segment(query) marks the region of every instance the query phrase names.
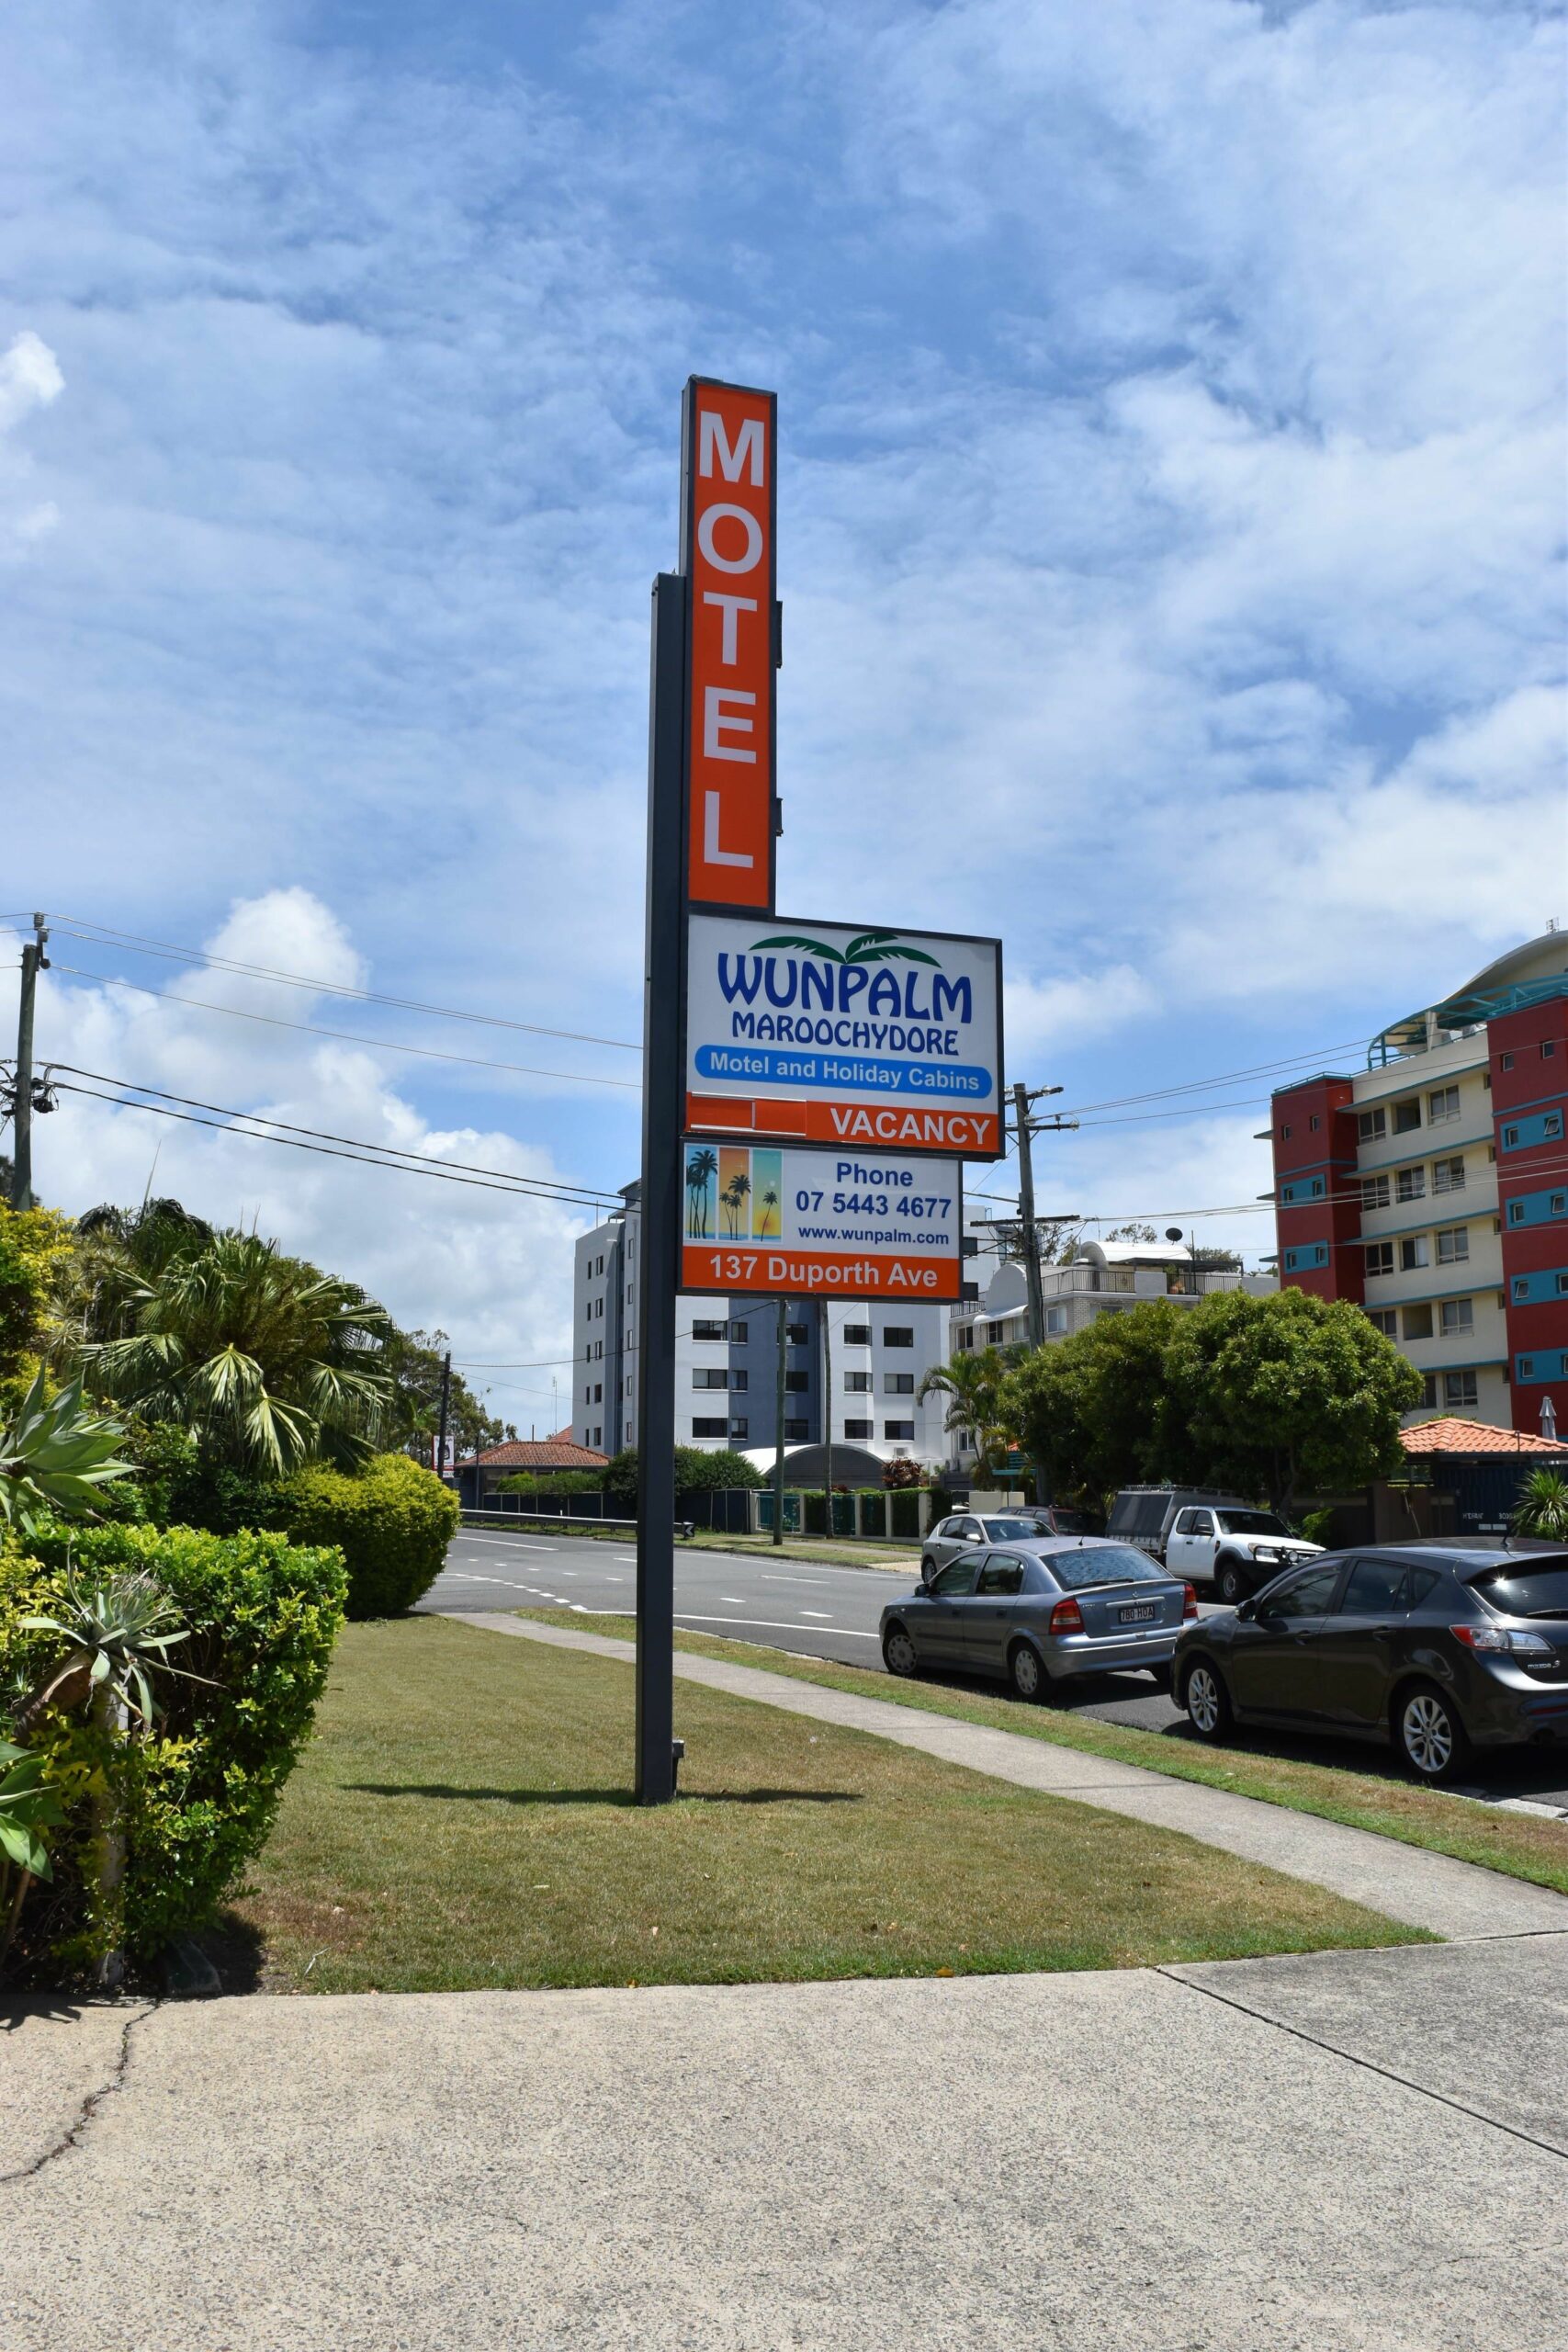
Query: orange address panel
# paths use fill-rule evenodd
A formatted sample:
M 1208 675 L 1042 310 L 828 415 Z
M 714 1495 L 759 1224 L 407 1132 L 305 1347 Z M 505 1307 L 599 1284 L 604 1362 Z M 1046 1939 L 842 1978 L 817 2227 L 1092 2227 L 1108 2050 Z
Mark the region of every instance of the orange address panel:
M 961 1260 L 757 1244 L 720 1245 L 687 1242 L 682 1249 L 682 1291 L 689 1293 L 747 1294 L 800 1296 L 821 1295 L 839 1299 L 896 1299 L 899 1301 L 955 1301 L 961 1296 Z

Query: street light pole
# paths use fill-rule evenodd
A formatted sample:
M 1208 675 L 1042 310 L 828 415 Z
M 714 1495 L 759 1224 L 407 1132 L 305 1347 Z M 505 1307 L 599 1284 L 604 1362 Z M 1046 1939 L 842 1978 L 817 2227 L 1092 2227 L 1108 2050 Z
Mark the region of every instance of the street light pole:
M 777 1303 L 776 1389 L 775 1407 L 775 1460 L 773 1476 L 773 1544 L 781 1547 L 784 1540 L 784 1453 L 785 1434 L 785 1379 L 787 1362 L 787 1299 L 781 1295 Z

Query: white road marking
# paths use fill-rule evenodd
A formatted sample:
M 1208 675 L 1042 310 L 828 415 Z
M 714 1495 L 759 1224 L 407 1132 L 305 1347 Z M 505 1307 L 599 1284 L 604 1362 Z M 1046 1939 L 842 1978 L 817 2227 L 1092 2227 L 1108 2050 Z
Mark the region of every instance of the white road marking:
M 826 1612 L 804 1608 L 801 1612 L 803 1617 L 827 1620 L 830 1621 L 832 1612 Z
M 761 1580 L 782 1581 L 792 1584 L 825 1587 L 832 1581 L 827 1578 L 808 1577 L 781 1574 L 776 1572 L 760 1572 Z
M 752 1620 L 748 1618 L 721 1617 L 678 1610 L 674 1613 L 677 1618 L 699 1623 L 712 1623 L 796 1632 L 818 1629 L 802 1625 L 797 1622 Z M 847 1628 L 834 1628 L 841 1635 L 875 1642 L 879 1640 L 878 1634 Z
M 465 1531 L 461 1540 L 467 1543 L 498 1544 L 507 1549 L 528 1548 L 553 1551 L 554 1545 L 527 1539 L 476 1533 Z

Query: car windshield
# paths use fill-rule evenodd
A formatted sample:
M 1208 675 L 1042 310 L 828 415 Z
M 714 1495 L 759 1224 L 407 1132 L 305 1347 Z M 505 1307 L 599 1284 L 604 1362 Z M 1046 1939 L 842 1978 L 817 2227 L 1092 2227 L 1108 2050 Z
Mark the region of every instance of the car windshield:
M 1288 1536 L 1291 1532 L 1286 1523 L 1274 1513 L 1254 1510 L 1225 1510 L 1217 1514 L 1222 1532 L 1238 1534 L 1267 1534 Z
M 1007 1542 L 1027 1540 L 1037 1536 L 1043 1532 L 1041 1523 L 1032 1519 L 1022 1517 L 987 1517 L 983 1523 L 985 1534 L 991 1542 Z
M 1568 1557 L 1540 1555 L 1515 1566 L 1495 1566 L 1470 1579 L 1471 1585 L 1493 1607 L 1511 1615 L 1525 1617 L 1568 1617 Z
M 1086 1544 L 1079 1548 L 1051 1553 L 1044 1563 L 1052 1577 L 1065 1589 L 1071 1591 L 1104 1585 L 1143 1581 L 1168 1581 L 1167 1572 L 1144 1553 L 1133 1547 L 1115 1544 Z
M 1091 1521 L 1084 1513 L 1070 1510 L 1055 1510 L 1052 1515 L 1056 1532 L 1065 1534 L 1086 1533 L 1092 1532 Z

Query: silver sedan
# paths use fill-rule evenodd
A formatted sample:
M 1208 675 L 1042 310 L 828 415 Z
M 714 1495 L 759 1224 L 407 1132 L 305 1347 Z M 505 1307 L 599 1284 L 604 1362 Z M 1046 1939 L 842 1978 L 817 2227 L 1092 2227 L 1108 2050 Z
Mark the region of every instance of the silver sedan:
M 976 1546 L 941 1568 L 929 1585 L 883 1609 L 881 1622 L 882 1654 L 890 1673 L 907 1678 L 931 1668 L 993 1676 L 1010 1682 L 1019 1698 L 1038 1701 L 1059 1683 L 1089 1674 L 1145 1669 L 1168 1688 L 1174 1648 L 1184 1622 L 1198 1614 L 1195 1591 L 1133 1545 L 1094 1537 L 1043 1540 L 1034 1535 L 1026 1543 Z
M 928 1586 L 941 1569 L 976 1545 L 988 1546 L 1047 1541 L 1059 1532 L 1076 1535 L 1087 1530 L 1077 1522 L 1063 1529 L 1053 1524 L 1053 1517 L 1076 1521 L 1077 1514 L 1055 1513 L 1051 1509 L 1024 1507 L 1009 1511 L 982 1513 L 964 1511 L 950 1516 L 929 1530 L 922 1545 L 921 1577 Z

